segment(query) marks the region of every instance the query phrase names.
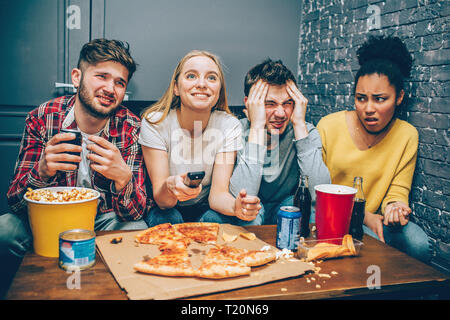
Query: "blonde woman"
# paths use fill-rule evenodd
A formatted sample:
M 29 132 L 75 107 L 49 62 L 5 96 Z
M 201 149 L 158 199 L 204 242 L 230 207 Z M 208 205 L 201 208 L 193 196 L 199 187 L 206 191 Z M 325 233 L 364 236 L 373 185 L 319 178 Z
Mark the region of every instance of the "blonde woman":
M 227 104 L 225 81 L 219 58 L 210 52 L 194 50 L 190 52 L 181 59 L 174 71 L 168 89 L 160 100 L 144 111 L 140 137 L 144 158 L 153 189 L 153 196 L 157 206 L 151 209 L 145 220 L 149 226 L 167 222 L 176 223 L 199 221 L 207 211 L 212 210 L 231 217 L 236 225 L 261 224 L 258 214 L 260 207 L 259 198 L 255 196 L 247 196 L 244 189 L 235 199 L 229 192 L 229 182 L 233 169 L 237 150 L 242 149 L 241 140 L 241 126 L 239 120 L 232 115 Z M 195 171 L 204 171 L 205 175 L 199 187 L 190 187 L 185 184 L 186 173 Z

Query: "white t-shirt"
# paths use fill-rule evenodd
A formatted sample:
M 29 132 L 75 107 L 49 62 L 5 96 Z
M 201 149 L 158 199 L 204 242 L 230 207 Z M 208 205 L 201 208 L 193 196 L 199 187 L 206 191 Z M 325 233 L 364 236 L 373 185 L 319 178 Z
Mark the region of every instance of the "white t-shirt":
M 205 171 L 205 176 L 202 182 L 202 190 L 197 198 L 178 203 L 179 205 L 186 206 L 201 202 L 207 198 L 209 194 L 212 173 L 216 154 L 226 152 L 233 152 L 242 149 L 242 142 L 241 138 L 242 130 L 242 126 L 239 120 L 234 116 L 223 111 L 216 111 L 212 112 L 207 126 L 202 134 L 192 139 L 188 131 L 181 128 L 178 121 L 176 110 L 172 109 L 164 120 L 158 124 L 151 124 L 144 119 L 141 123 L 139 142 L 143 146 L 166 151 L 169 158 L 169 173 L 171 176 L 194 171 Z M 147 118 L 155 121 L 161 118 L 162 112 L 150 113 Z M 194 124 L 194 132 L 201 132 L 201 121 Z

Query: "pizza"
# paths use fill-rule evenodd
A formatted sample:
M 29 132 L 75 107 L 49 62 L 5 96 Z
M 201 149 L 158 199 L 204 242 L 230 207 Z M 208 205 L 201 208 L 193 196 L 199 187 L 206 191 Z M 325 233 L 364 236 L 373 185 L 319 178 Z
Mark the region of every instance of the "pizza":
M 190 243 L 191 243 L 191 239 L 176 231 L 176 229 L 169 223 L 165 223 L 150 228 L 143 231 L 136 236 L 136 242 L 143 244 L 153 244 L 158 245 L 160 250 L 164 250 L 175 247 L 176 248 L 187 248 Z
M 276 253 L 272 251 L 267 251 L 251 250 L 244 253 L 239 257 L 240 261 L 246 265 L 251 267 L 260 266 L 276 260 Z
M 215 244 L 217 240 L 219 229 L 219 223 L 207 223 L 193 222 L 191 223 L 183 223 L 174 225 L 175 229 L 180 233 L 194 241 L 205 244 Z
M 241 276 L 250 274 L 252 266 L 260 266 L 275 260 L 277 255 L 274 252 L 253 250 L 240 249 L 235 247 L 222 245 L 216 245 L 216 247 L 210 249 L 202 264 L 197 271 L 197 277 L 217 279 Z
M 217 259 L 223 259 L 234 260 L 240 262 L 240 255 L 241 255 L 246 252 L 246 250 L 237 248 L 235 247 L 224 245 L 216 245 L 215 247 L 210 249 L 207 255 L 214 257 Z
M 244 249 L 240 249 L 235 247 L 223 245 L 216 245 L 215 248 L 210 249 L 209 253 L 214 256 L 218 258 L 226 259 L 230 259 L 238 262 L 242 264 L 250 267 L 259 266 L 266 264 L 272 261 L 276 260 L 276 256 L 275 252 L 270 251 L 250 250 Z
M 139 272 L 165 276 L 193 277 L 215 279 L 219 279 L 249 275 L 251 271 L 251 267 L 264 265 L 272 261 L 276 260 L 276 252 L 242 249 L 231 246 L 216 244 L 219 231 L 219 224 L 215 223 L 185 223 L 172 225 L 169 223 L 164 223 L 140 232 L 136 237 L 136 241 L 143 244 L 151 244 L 158 245 L 161 254 L 153 258 L 146 258 L 142 261 L 134 265 L 134 269 Z M 196 270 L 191 264 L 187 248 L 192 241 L 204 244 L 213 244 L 199 267 Z
M 165 250 L 159 255 L 153 258 L 145 260 L 134 265 L 134 269 L 140 272 L 158 275 L 169 276 L 188 277 L 196 275 L 196 270 L 192 267 L 187 250 L 180 248 L 171 248 Z
M 211 248 L 197 271 L 197 277 L 204 278 L 218 279 L 234 277 L 250 274 L 251 268 L 240 262 L 238 256 L 243 253 L 243 250 L 229 246 L 222 246 L 216 245 L 216 247 Z
M 219 279 L 235 277 L 249 275 L 251 271 L 251 268 L 236 261 L 227 259 L 219 259 L 216 257 L 207 255 L 207 256 L 200 266 L 196 271 L 196 276 L 200 278 Z

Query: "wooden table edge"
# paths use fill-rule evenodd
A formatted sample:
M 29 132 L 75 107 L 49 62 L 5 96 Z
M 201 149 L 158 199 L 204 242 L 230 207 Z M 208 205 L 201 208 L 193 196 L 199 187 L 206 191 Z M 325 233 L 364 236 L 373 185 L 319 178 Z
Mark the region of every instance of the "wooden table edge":
M 378 289 L 369 290 L 365 285 L 360 287 L 348 289 L 345 288 L 329 290 L 312 290 L 301 292 L 276 292 L 262 296 L 253 295 L 248 297 L 244 294 L 239 297 L 233 296 L 220 298 L 220 300 L 309 300 L 332 299 L 358 298 L 358 296 L 375 296 L 379 293 Z M 441 276 L 431 280 L 425 281 L 414 281 L 398 284 L 388 284 L 382 286 L 384 293 L 392 293 L 399 292 L 411 289 L 422 289 L 439 288 L 447 286 L 450 287 L 450 277 L 433 268 L 432 266 L 426 265 L 426 266 L 435 270 L 437 274 L 441 274 Z M 96 248 L 98 254 L 97 263 L 101 264 L 112 278 L 118 290 L 113 294 L 115 298 L 110 300 L 129 300 L 126 291 L 121 288 L 105 262 L 98 248 Z M 216 300 L 217 297 L 228 292 L 244 291 L 252 286 L 244 288 L 221 292 L 212 293 L 199 296 L 194 296 L 182 298 L 188 300 Z M 267 242 L 266 239 L 259 237 L 265 232 L 274 232 L 274 225 L 266 225 L 262 226 L 251 226 L 245 227 L 248 231 L 253 232 L 261 239 Z M 116 230 L 114 231 L 98 231 L 97 235 L 111 234 L 125 232 L 132 232 L 137 230 Z M 253 287 L 272 285 L 279 283 L 282 285 L 284 281 L 290 281 L 294 278 L 290 278 L 270 282 Z M 15 298 L 9 291 L 4 299 L 19 300 L 26 300 L 22 298 Z M 275 240 L 269 244 L 274 245 Z M 300 278 L 305 276 L 303 275 L 295 278 Z

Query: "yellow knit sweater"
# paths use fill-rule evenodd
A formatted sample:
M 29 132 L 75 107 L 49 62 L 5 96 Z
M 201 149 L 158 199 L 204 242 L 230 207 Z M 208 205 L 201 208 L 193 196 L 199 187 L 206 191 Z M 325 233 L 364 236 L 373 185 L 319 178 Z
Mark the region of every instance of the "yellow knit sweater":
M 408 204 L 408 198 L 411 187 L 417 157 L 418 141 L 418 132 L 413 126 L 404 121 L 397 119 L 386 136 L 377 144 L 369 149 L 362 151 L 356 147 L 350 135 L 346 120 L 346 110 L 325 116 L 319 121 L 317 128 L 321 136 L 323 147 L 323 159 L 330 172 L 332 183 L 343 185 L 352 186 L 354 176 L 363 176 L 363 188 L 366 199 L 366 210 L 373 213 L 380 212 L 384 213 L 385 206 L 390 202 L 401 201 Z

